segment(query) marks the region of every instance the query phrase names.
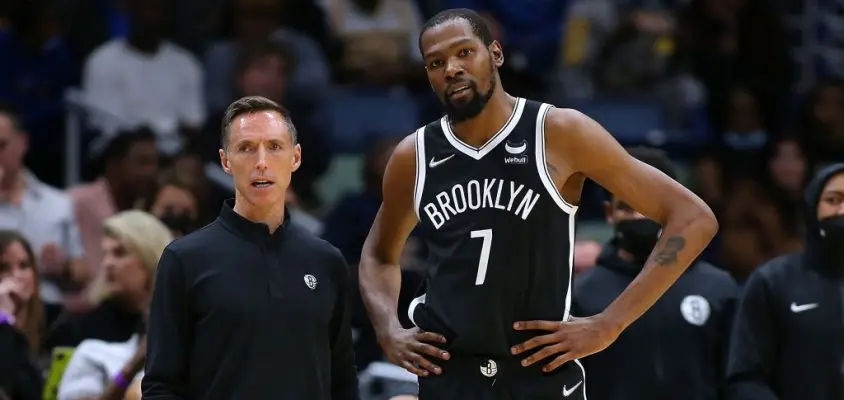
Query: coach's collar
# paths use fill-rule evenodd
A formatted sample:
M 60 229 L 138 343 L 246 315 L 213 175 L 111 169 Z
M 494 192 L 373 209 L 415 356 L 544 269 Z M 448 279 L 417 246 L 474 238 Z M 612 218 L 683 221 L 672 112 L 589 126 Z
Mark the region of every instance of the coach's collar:
M 272 235 L 269 228 L 266 224 L 249 220 L 234 211 L 235 199 L 226 199 L 221 207 L 220 219 L 224 225 L 247 238 L 258 241 L 265 241 L 269 239 L 281 239 L 290 227 L 290 211 L 288 207 L 285 207 L 284 218 L 282 224 Z

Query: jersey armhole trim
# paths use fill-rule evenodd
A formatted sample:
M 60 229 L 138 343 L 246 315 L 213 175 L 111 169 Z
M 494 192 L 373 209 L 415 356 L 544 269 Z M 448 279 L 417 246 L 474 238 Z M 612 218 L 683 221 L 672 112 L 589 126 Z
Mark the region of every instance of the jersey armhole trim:
M 536 162 L 537 170 L 541 181 L 552 199 L 562 211 L 570 215 L 576 213 L 578 207 L 567 202 L 557 190 L 547 166 L 546 153 L 545 128 L 545 122 L 546 116 L 552 107 L 550 104 L 542 104 L 537 115 L 535 132 L 536 138 L 535 142 Z
M 415 140 L 416 140 L 415 151 L 416 160 L 414 193 L 413 200 L 414 213 L 416 214 L 418 221 L 421 221 L 420 207 L 424 188 L 426 174 L 425 153 L 425 141 L 424 139 L 425 127 L 423 126 L 416 131 Z

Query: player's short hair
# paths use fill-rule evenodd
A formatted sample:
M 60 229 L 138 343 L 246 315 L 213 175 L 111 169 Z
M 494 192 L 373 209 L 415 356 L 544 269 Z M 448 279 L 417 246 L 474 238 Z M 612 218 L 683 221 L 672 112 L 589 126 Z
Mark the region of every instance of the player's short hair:
M 662 150 L 650 147 L 638 146 L 639 147 L 628 148 L 627 150 L 630 155 L 637 160 L 654 168 L 660 171 L 671 178 L 676 179 L 677 174 L 676 169 L 666 153 Z M 608 200 L 612 200 L 613 196 L 610 192 L 606 192 Z
M 486 20 L 479 14 L 472 10 L 464 8 L 458 8 L 456 9 L 448 9 L 440 12 L 427 20 L 421 29 L 418 39 L 418 46 L 421 53 L 422 51 L 422 35 L 428 30 L 445 23 L 457 20 L 463 20 L 470 24 L 473 34 L 483 42 L 485 46 L 489 46 L 494 39 L 488 24 Z
M 240 116 L 260 112 L 268 111 L 277 112 L 282 118 L 287 125 L 293 144 L 298 144 L 298 134 L 287 109 L 275 102 L 267 98 L 260 96 L 245 96 L 231 103 L 227 108 L 224 115 L 221 126 L 221 145 L 224 150 L 227 149 L 231 128 L 234 120 Z

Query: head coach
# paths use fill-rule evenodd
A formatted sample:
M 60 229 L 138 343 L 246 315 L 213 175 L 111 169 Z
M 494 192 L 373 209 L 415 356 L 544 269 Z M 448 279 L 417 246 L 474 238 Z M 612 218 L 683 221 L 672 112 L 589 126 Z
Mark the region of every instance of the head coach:
M 285 205 L 285 194 L 293 173 L 301 163 L 301 152 L 295 128 L 285 109 L 272 101 L 261 97 L 246 97 L 232 103 L 226 111 L 222 125 L 222 148 L 219 152 L 222 168 L 233 177 L 236 191 L 235 199 L 226 201 L 218 218 L 207 226 L 176 241 L 166 248 L 160 259 L 149 317 L 147 365 L 142 385 L 144 399 L 276 399 L 341 400 L 358 398 L 348 298 L 351 288 L 348 268 L 340 252 L 332 246 L 291 224 Z

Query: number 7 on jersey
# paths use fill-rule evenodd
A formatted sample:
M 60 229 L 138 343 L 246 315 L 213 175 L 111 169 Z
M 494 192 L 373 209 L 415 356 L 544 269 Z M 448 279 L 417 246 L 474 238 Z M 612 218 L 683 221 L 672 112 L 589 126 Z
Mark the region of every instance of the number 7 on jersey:
M 478 269 L 475 284 L 477 286 L 483 285 L 486 277 L 491 249 L 491 245 L 493 234 L 492 229 L 484 229 L 480 230 L 475 230 L 470 232 L 470 238 L 480 238 L 483 240 L 482 244 L 481 253 L 479 259 Z

